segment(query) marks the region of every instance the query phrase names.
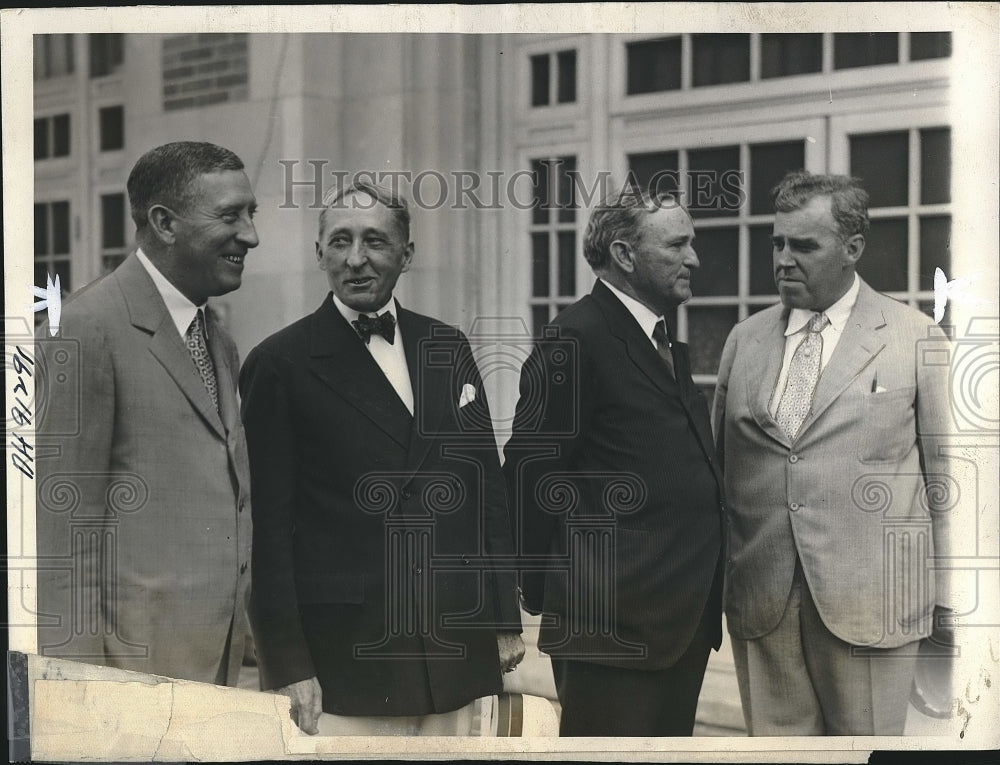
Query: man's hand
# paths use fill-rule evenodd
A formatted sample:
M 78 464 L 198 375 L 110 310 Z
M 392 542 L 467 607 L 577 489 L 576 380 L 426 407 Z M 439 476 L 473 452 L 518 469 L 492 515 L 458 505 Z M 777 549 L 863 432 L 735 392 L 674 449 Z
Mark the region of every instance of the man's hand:
M 302 732 L 311 735 L 318 734 L 318 722 L 319 716 L 322 711 L 322 691 L 318 680 L 315 676 L 305 680 L 301 681 L 276 689 L 277 693 L 287 696 L 291 699 L 290 715 L 292 719 Z
M 500 667 L 503 672 L 512 672 L 524 657 L 525 651 L 525 646 L 519 633 L 513 632 L 498 632 L 497 638 Z

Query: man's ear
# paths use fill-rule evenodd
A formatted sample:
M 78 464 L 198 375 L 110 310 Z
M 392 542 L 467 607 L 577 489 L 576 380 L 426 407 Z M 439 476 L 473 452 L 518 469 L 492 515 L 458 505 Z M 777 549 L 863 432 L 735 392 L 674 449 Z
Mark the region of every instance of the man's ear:
M 845 250 L 848 262 L 851 265 L 856 264 L 863 252 L 866 244 L 864 235 L 859 233 L 849 237 L 845 244 Z
M 176 226 L 177 220 L 173 212 L 168 208 L 162 205 L 155 205 L 150 207 L 147 213 L 147 218 L 150 228 L 158 239 L 165 245 L 171 245 L 175 243 L 176 239 Z
M 633 248 L 628 243 L 621 240 L 614 240 L 609 247 L 611 261 L 622 271 L 626 273 L 632 273 L 635 268 L 635 256 Z
M 415 250 L 415 244 L 411 241 L 406 246 L 403 257 L 403 264 L 400 273 L 406 273 L 410 268 Z
M 326 270 L 325 265 L 323 258 L 323 253 L 322 248 L 318 240 L 315 243 L 315 249 L 318 266 L 320 270 Z

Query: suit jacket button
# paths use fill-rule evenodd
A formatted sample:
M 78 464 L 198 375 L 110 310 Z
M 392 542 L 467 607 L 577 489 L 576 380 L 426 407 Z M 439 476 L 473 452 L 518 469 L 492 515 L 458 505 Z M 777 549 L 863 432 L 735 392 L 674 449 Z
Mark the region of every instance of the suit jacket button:
M 414 566 L 413 569 L 413 573 L 417 575 L 418 575 L 422 574 L 422 568 L 419 566 Z
M 795 454 L 791 454 L 788 459 L 790 463 L 796 463 L 800 460 L 799 459 L 798 455 Z
M 411 491 L 408 488 L 404 488 L 401 493 L 401 498 L 405 501 L 410 499 L 412 495 Z
M 464 554 L 461 558 L 461 565 L 466 566 L 470 564 L 470 562 L 467 557 Z
M 798 503 L 793 502 L 789 504 L 789 509 L 794 512 L 800 509 L 801 505 Z

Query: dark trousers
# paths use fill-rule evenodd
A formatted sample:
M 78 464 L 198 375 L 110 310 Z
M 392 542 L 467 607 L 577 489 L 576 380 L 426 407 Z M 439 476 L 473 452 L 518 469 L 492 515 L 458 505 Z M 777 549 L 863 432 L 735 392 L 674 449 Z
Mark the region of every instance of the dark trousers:
M 571 659 L 552 657 L 553 674 L 562 709 L 559 736 L 692 736 L 697 703 L 711 647 L 709 635 L 703 621 L 687 650 L 673 666 L 656 670 L 641 670 L 607 666 Z

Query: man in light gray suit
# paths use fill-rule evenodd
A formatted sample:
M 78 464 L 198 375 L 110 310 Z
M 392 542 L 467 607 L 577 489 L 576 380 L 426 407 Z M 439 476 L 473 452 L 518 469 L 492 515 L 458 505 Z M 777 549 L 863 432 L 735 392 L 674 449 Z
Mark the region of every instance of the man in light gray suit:
M 730 513 L 725 605 L 745 718 L 750 735 L 902 735 L 919 641 L 943 625 L 950 599 L 948 578 L 935 571 L 933 557 L 948 555 L 949 512 L 958 496 L 941 447 L 952 426 L 948 397 L 948 342 L 940 329 L 921 313 L 873 290 L 855 273 L 868 230 L 867 195 L 855 179 L 798 172 L 788 175 L 772 192 L 776 214 L 772 239 L 775 277 L 782 303 L 749 317 L 733 329 L 723 350 L 713 416 Z
M 113 273 L 73 294 L 63 307 L 60 337 L 50 339 L 47 325 L 38 332 L 39 402 L 37 501 L 38 637 L 40 654 L 203 682 L 235 685 L 243 653 L 251 540 L 248 458 L 234 385 L 239 366 L 234 343 L 206 306 L 207 300 L 240 287 L 245 255 L 259 243 L 252 219 L 256 203 L 241 160 L 230 150 L 208 143 L 178 142 L 153 148 L 137 161 L 127 182 L 138 247 Z

